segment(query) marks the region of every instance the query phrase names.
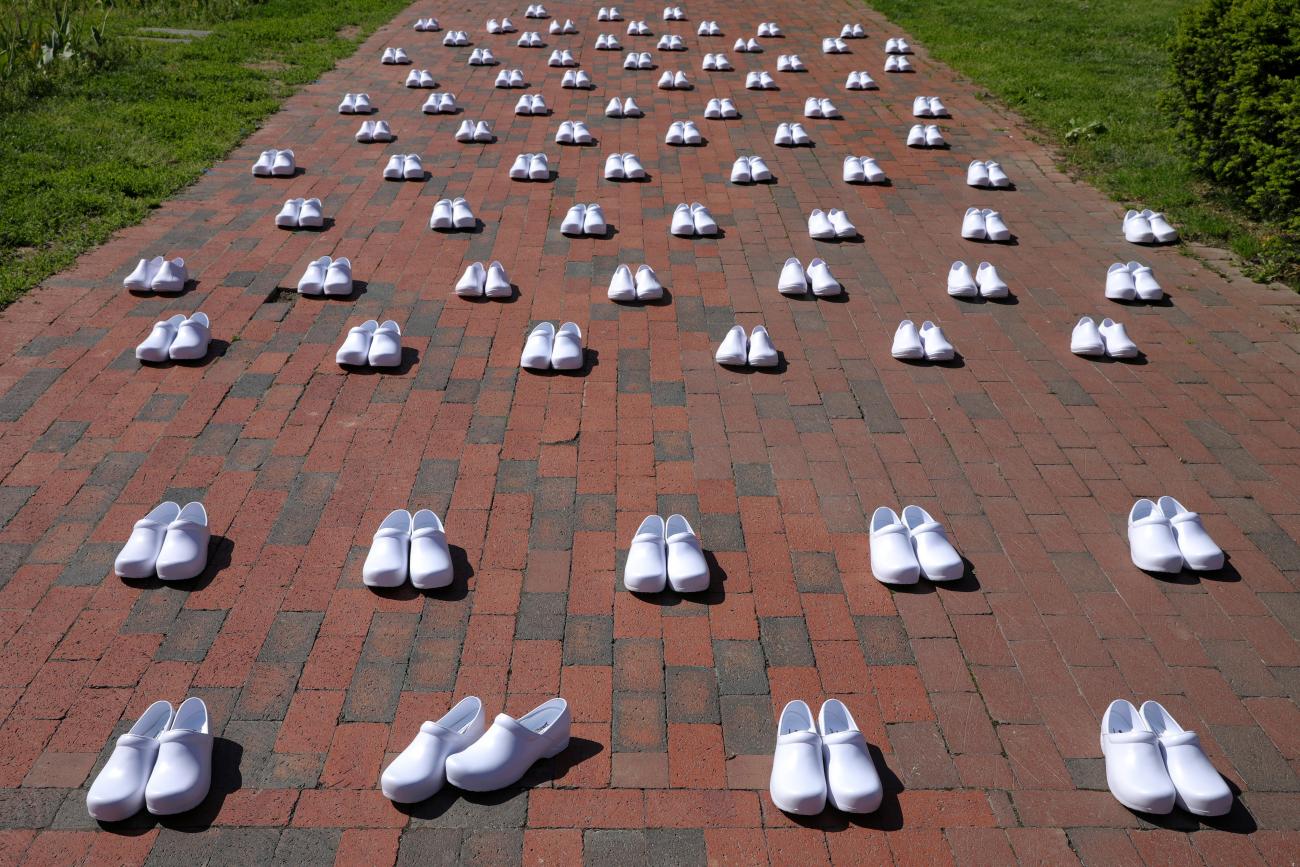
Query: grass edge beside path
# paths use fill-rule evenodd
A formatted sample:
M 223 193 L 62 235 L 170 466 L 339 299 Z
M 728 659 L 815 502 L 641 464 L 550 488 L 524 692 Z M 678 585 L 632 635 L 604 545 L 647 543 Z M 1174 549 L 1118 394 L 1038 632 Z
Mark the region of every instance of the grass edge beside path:
M 8 306 L 45 279 L 73 265 L 79 255 L 107 241 L 116 231 L 142 222 L 153 209 L 188 186 L 240 144 L 291 95 L 352 54 L 368 36 L 410 4 L 410 0 L 269 0 L 244 6 L 230 20 L 196 21 L 192 6 L 171 12 L 114 10 L 107 17 L 107 34 L 125 48 L 123 57 L 106 70 L 55 80 L 50 92 L 22 108 L 0 112 L 0 262 L 0 310 Z M 212 34 L 185 44 L 136 40 L 140 28 L 162 26 L 207 29 Z
M 1062 166 L 1123 205 L 1166 212 L 1185 240 L 1225 248 L 1240 257 L 1243 273 L 1260 282 L 1282 281 L 1300 290 L 1296 266 L 1300 253 L 1272 226 L 1251 221 L 1194 174 L 1180 150 L 1173 124 L 1157 104 L 1168 78 L 1167 48 L 1181 12 L 1195 0 L 1075 0 L 1017 5 L 995 0 L 864 0 L 865 4 L 904 28 L 933 56 L 986 90 L 976 95 L 1003 103 L 1048 137 Z M 880 34 L 879 46 L 890 34 Z

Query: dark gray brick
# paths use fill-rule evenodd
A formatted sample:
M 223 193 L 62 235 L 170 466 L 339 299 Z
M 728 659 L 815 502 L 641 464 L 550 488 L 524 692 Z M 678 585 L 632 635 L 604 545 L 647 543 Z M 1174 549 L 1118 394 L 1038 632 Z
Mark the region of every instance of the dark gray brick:
M 770 696 L 765 695 L 724 695 L 719 698 L 725 749 L 728 754 L 751 755 L 770 753 L 775 736 L 775 725 L 772 713 Z
M 274 856 L 273 864 L 291 867 L 307 864 L 328 864 L 333 862 L 339 843 L 342 831 L 337 829 L 307 829 L 291 828 L 283 831 Z
M 719 692 L 723 695 L 749 695 L 766 694 L 768 690 L 765 659 L 760 642 L 739 640 L 714 640 L 713 645 Z
M 894 616 L 854 616 L 854 621 L 866 663 L 873 665 L 910 664 L 915 663 L 909 638 L 900 617 Z
M 180 612 L 165 633 L 163 641 L 154 657 L 156 661 L 175 661 L 202 662 L 206 657 L 218 633 L 226 615 L 224 610 L 202 610 L 188 609 Z
M 716 724 L 720 723 L 716 677 L 713 669 L 704 667 L 673 667 L 665 669 L 668 723 L 701 723 Z
M 646 830 L 586 830 L 583 834 L 583 867 L 623 867 L 630 864 L 659 864 L 659 860 L 651 860 L 648 856 Z
M 737 496 L 777 496 L 777 491 L 770 464 L 733 464 Z
M 31 447 L 31 451 L 40 452 L 46 452 L 67 453 L 78 443 L 89 426 L 89 422 L 55 421 Z
M 595 665 L 608 666 L 612 664 L 613 642 L 613 618 L 606 616 L 571 616 L 566 619 L 563 655 L 563 664 L 568 665 Z
M 816 552 L 792 551 L 791 556 L 796 587 L 801 592 L 826 593 L 843 593 L 838 567 L 833 554 Z
M 802 617 L 766 617 L 760 619 L 761 641 L 770 667 L 806 667 L 815 665 L 815 660 L 805 622 Z
M 18 421 L 48 388 L 52 386 L 64 372 L 64 368 L 40 367 L 27 371 L 0 399 L 0 422 Z
M 277 613 L 259 653 L 258 660 L 264 663 L 291 663 L 299 665 L 306 664 L 324 616 L 321 612 L 304 612 L 282 611 Z
M 567 611 L 567 593 L 522 593 L 516 617 L 516 627 L 515 638 L 522 640 L 563 640 L 565 636 L 565 623 Z

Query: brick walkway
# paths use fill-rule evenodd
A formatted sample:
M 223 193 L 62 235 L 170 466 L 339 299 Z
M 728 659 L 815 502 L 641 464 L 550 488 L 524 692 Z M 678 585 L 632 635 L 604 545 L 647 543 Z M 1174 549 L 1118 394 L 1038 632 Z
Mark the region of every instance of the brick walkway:
M 432 862 L 662 863 L 975 862 L 1287 864 L 1300 859 L 1300 596 L 1300 339 L 1284 319 L 1297 298 L 1220 277 L 1174 249 L 1138 251 L 1120 240 L 1120 208 L 1055 171 L 1050 155 L 918 47 L 915 76 L 883 74 L 883 40 L 899 31 L 847 2 L 748 5 L 690 0 L 687 22 L 666 26 L 656 2 L 623 5 L 656 33 L 638 40 L 575 1 L 547 4 L 582 30 L 533 51 L 482 31 L 487 12 L 422 0 L 286 107 L 194 187 L 0 316 L 0 861 L 221 863 Z M 531 787 L 487 796 L 443 795 L 403 812 L 376 790 L 380 768 L 423 721 L 469 692 L 516 713 L 560 692 L 575 706 L 575 743 L 529 776 Z M 85 789 L 118 734 L 151 700 L 205 698 L 218 735 L 215 793 L 196 814 L 100 831 L 84 812 Z M 1243 794 L 1231 817 L 1201 824 L 1180 813 L 1153 827 L 1106 793 L 1097 740 L 1099 714 L 1114 697 L 1162 698 Z M 792 821 L 765 794 L 775 714 L 789 698 L 843 697 L 878 751 L 890 792 L 876 816 Z M 865 514 L 916 501 L 945 521 L 972 570 L 960 586 L 891 593 L 869 575 Z M 452 592 L 375 594 L 359 584 L 361 560 L 382 515 L 404 505 L 444 513 L 461 572 Z M 110 562 L 133 522 L 160 500 L 204 499 L 217 533 L 213 568 L 190 586 L 117 580 Z M 1156 580 L 1129 564 L 1123 526 L 1132 499 L 1164 492 L 1199 510 L 1232 561 L 1223 575 Z M 617 580 L 626 545 L 642 516 L 686 513 L 716 562 L 715 589 L 706 600 L 634 599 Z M 141 369 L 132 350 L 158 317 L 201 308 L 213 317 L 221 355 L 202 366 Z M 516 95 L 409 23 L 431 13 L 525 72 L 555 110 L 550 118 L 514 118 Z M 396 374 L 341 373 L 332 357 L 347 327 L 370 317 L 401 321 L 414 360 Z M 519 374 L 518 353 L 531 322 L 580 322 L 595 363 L 584 377 Z M 1094 363 L 1068 354 L 1069 328 L 1080 314 L 1119 316 L 1147 355 L 1145 365 Z M 789 365 L 780 375 L 731 373 L 713 365 L 712 350 L 731 324 L 766 323 Z M 903 366 L 887 350 L 902 317 L 939 319 L 963 358 L 949 367 Z M 176 300 L 132 297 L 119 287 L 138 257 L 184 254 L 198 285 Z M 1154 264 L 1171 304 L 1121 309 L 1101 297 L 1106 266 L 1137 256 Z M 848 290 L 843 303 L 784 298 L 775 289 L 786 256 L 825 256 Z M 402 88 L 406 70 L 377 63 L 384 45 L 402 45 L 468 107 L 459 117 L 420 115 L 424 92 Z M 944 293 L 947 266 L 989 258 L 1013 286 L 1014 304 L 958 303 Z M 291 290 L 307 261 L 348 254 L 364 287 L 354 299 L 300 299 Z M 520 291 L 516 303 L 468 303 L 449 294 L 467 261 L 501 258 Z M 672 297 L 641 310 L 604 300 L 616 263 L 654 265 Z M 914 94 L 940 94 L 955 117 L 942 123 L 951 151 L 905 149 Z M 399 137 L 393 146 L 355 144 L 357 120 L 333 113 L 343 91 L 368 91 Z M 807 94 L 831 96 L 846 119 L 806 122 L 817 147 L 784 151 L 770 145 L 777 122 L 799 120 Z M 599 32 L 651 51 L 661 32 L 685 34 L 689 52 L 655 55 L 655 72 L 623 72 L 623 53 L 592 50 Z M 982 247 L 957 237 L 967 204 L 999 205 L 1019 244 Z M 276 231 L 271 219 L 287 196 L 321 196 L 332 224 L 320 234 Z M 426 227 L 437 198 L 464 194 L 485 224 L 480 234 L 440 236 Z M 844 206 L 866 243 L 818 244 L 807 239 L 806 214 L 815 207 Z M 669 238 L 673 206 L 703 200 L 724 229 L 717 241 Z M 565 240 L 558 222 L 575 201 L 602 202 L 613 238 Z M 562 90 L 545 60 L 555 45 L 572 48 L 597 85 L 591 93 Z M 963 185 L 970 158 L 1000 157 L 1018 189 L 994 194 Z M 290 182 L 250 178 L 256 153 L 293 146 L 305 171 Z M 781 51 L 799 52 L 810 72 L 779 76 L 780 93 L 743 91 L 745 71 L 774 68 Z M 839 180 L 848 153 L 876 155 L 893 184 L 852 189 Z M 725 183 L 736 153 L 764 154 L 778 182 L 749 188 Z M 651 181 L 617 185 L 600 179 L 605 153 L 639 152 Z M 506 179 L 516 153 L 545 150 L 559 178 L 539 185 Z M 383 183 L 387 154 L 422 152 L 427 183 Z M 729 50 L 761 20 L 778 20 L 788 35 L 754 56 Z M 819 39 L 858 19 L 870 31 L 848 56 L 822 56 Z M 674 150 L 659 143 L 672 118 L 698 121 L 708 146 Z M 600 145 L 560 148 L 552 135 L 561 119 L 586 117 Z M 460 146 L 451 135 L 463 117 L 494 121 L 497 144 Z M 644 120 L 605 120 L 602 108 L 612 95 L 637 97 Z M 731 95 L 744 119 L 703 122 L 705 101 Z M 694 92 L 656 91 L 661 69 L 687 69 Z M 870 69 L 879 92 L 844 92 L 849 69 Z M 737 71 L 701 73 L 703 51 L 725 50 Z M 705 18 L 720 19 L 725 39 L 694 36 Z

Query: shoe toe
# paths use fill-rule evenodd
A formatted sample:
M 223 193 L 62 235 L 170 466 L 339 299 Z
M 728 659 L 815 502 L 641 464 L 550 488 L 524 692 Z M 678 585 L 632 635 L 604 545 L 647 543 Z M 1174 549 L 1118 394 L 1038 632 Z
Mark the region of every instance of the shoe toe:
M 776 806 L 784 812 L 799 815 L 817 815 L 824 810 L 828 798 L 824 780 L 812 779 L 794 778 L 785 780 L 778 785 L 771 787 L 770 794 Z

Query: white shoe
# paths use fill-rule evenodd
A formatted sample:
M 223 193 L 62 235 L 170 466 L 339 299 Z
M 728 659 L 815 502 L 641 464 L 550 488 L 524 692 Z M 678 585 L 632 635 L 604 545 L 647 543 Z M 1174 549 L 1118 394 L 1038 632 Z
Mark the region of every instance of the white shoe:
M 580 203 L 571 206 L 562 222 L 561 230 L 564 235 L 582 235 L 585 217 L 586 205 Z
M 632 592 L 653 593 L 662 592 L 667 585 L 667 548 L 665 532 L 665 522 L 656 514 L 645 518 L 638 528 L 631 542 L 625 563 L 623 581 L 625 588 Z
M 682 123 L 683 144 L 690 146 L 699 146 L 702 142 L 702 135 L 699 130 L 694 121 L 688 120 Z
M 805 100 L 804 116 L 810 118 L 821 118 L 820 100 L 814 96 L 810 96 Z
M 935 148 L 944 146 L 944 139 L 938 126 L 932 124 L 926 126 L 924 131 L 925 145 L 928 148 Z
M 545 102 L 543 95 L 539 93 L 531 95 L 531 114 L 535 116 L 543 116 L 547 114 L 548 108 Z
M 532 154 L 524 153 L 520 153 L 516 158 L 508 172 L 509 176 L 512 180 L 528 180 L 528 169 Z
M 680 145 L 684 144 L 684 123 L 680 121 L 675 121 L 670 124 L 664 140 L 665 144 L 674 145 Z
M 136 267 L 124 280 L 124 288 L 130 291 L 141 292 L 149 290 L 157 274 L 165 262 L 164 257 L 158 256 L 151 259 L 140 259 Z M 296 210 L 294 216 L 296 224 Z M 288 201 L 285 206 L 288 208 Z
M 924 358 L 925 353 L 920 334 L 912 320 L 903 320 L 898 327 L 892 344 L 891 353 L 894 358 L 906 360 L 918 360 Z
M 586 208 L 584 216 L 583 229 L 584 235 L 602 237 L 607 233 L 607 224 L 603 214 L 602 206 L 598 204 L 589 204 Z
M 450 585 L 454 577 L 454 569 L 446 538 L 444 525 L 439 517 L 430 510 L 420 510 L 412 517 L 410 539 L 409 574 L 412 585 L 418 589 L 434 589 Z
M 835 238 L 842 239 L 857 237 L 858 233 L 857 229 L 849 220 L 846 213 L 842 210 L 838 209 L 832 209 L 826 214 L 834 230 Z
M 637 155 L 628 153 L 622 156 L 623 171 L 624 177 L 630 180 L 643 180 L 646 176 L 646 172 L 644 167 Z
M 774 139 L 774 144 L 778 146 L 789 146 L 793 145 L 793 139 L 789 123 L 779 123 Z
M 712 98 L 707 102 L 704 114 L 705 119 L 722 119 L 721 104 L 720 99 Z
M 999 163 L 992 161 L 986 161 L 985 166 L 989 175 L 989 183 L 992 187 L 1001 189 L 1010 187 L 1011 183 L 1009 178 L 1001 167 Z
M 883 797 L 883 786 L 866 741 L 847 707 L 839 699 L 829 699 L 822 706 L 818 715 L 818 729 L 821 740 L 827 787 L 827 794 L 830 805 L 844 812 L 862 814 L 874 812 L 881 804 Z
M 159 363 L 167 361 L 169 357 L 169 350 L 176 336 L 177 331 L 186 318 L 183 314 L 176 314 L 168 319 L 156 322 L 145 340 L 138 345 L 135 351 L 136 358 L 142 362 Z
M 463 198 L 459 197 L 451 201 L 453 224 L 455 228 L 464 230 L 467 229 L 472 229 L 476 227 L 477 221 L 470 208 L 467 201 Z
M 1100 323 L 1098 329 L 1105 345 L 1106 356 L 1117 358 L 1131 358 L 1138 356 L 1138 349 L 1135 343 L 1129 338 L 1123 325 L 1114 321 L 1108 317 Z
M 842 115 L 830 99 L 822 98 L 819 101 L 819 108 L 820 116 L 825 119 L 839 119 Z
M 360 366 L 366 365 L 370 346 L 374 332 L 380 326 L 376 320 L 368 320 L 361 325 L 353 328 L 349 332 L 340 348 L 336 354 L 336 361 L 339 365 Z
M 613 301 L 635 301 L 637 296 L 633 276 L 630 268 L 624 264 L 620 264 L 612 276 L 606 296 Z
M 955 355 L 955 349 L 943 333 L 941 328 L 927 319 L 922 324 L 919 331 L 924 349 L 926 359 L 930 361 L 948 361 L 953 359 Z
M 987 236 L 985 220 L 983 213 L 980 208 L 972 207 L 965 212 L 962 224 L 961 233 L 961 238 L 972 240 L 984 240 Z
M 962 261 L 954 261 L 949 270 L 947 280 L 947 293 L 954 297 L 976 297 L 979 293 L 979 289 L 975 279 L 966 263 Z
M 1195 732 L 1186 731 L 1159 702 L 1148 700 L 1141 706 L 1140 715 L 1157 738 L 1161 755 L 1176 792 L 1175 804 L 1195 816 L 1223 816 L 1231 810 L 1233 798 L 1230 788 L 1205 755 Z
M 210 789 L 213 737 L 210 732 L 207 707 L 199 697 L 189 697 L 179 706 L 165 731 L 159 734 L 157 756 L 144 791 L 144 800 L 149 813 L 156 815 L 175 815 L 195 808 L 204 801 Z
M 673 74 L 673 89 L 682 90 L 686 90 L 691 89 L 691 85 L 686 75 L 683 71 L 679 70 Z
M 401 363 L 402 353 L 400 338 L 401 334 L 400 326 L 394 320 L 385 320 L 373 333 L 367 359 L 369 366 L 384 368 L 398 367 Z
M 873 158 L 867 156 L 858 157 L 862 165 L 864 178 L 865 182 L 872 184 L 884 183 L 887 179 L 884 172 Z
M 1143 213 L 1151 227 L 1155 240 L 1160 243 L 1169 243 L 1176 242 L 1179 237 L 1177 230 L 1169 223 L 1162 213 L 1153 213 L 1145 209 Z
M 903 509 L 902 520 L 908 530 L 921 574 L 930 581 L 951 581 L 960 579 L 965 571 L 964 561 L 949 541 L 941 524 L 933 519 L 924 509 L 915 505 L 909 505 Z
M 1122 301 L 1134 301 L 1137 297 L 1135 279 L 1130 267 L 1124 263 L 1114 263 L 1108 269 L 1105 286 L 1105 297 L 1111 300 Z
M 622 118 L 623 114 L 620 100 L 616 97 L 610 100 L 606 107 L 605 116 L 613 118 Z
M 1198 514 L 1188 510 L 1177 500 L 1169 496 L 1161 496 L 1157 503 L 1160 512 L 1168 518 L 1186 567 L 1195 571 L 1214 571 L 1222 568 L 1225 560 L 1224 552 L 1213 540 L 1205 529 Z
M 993 265 L 987 262 L 980 262 L 976 272 L 976 282 L 978 286 L 980 295 L 985 298 L 1006 298 L 1009 293 L 1009 287 L 1002 279 Z
M 211 338 L 210 322 L 207 315 L 201 311 L 195 313 L 181 323 L 177 329 L 176 335 L 168 350 L 169 357 L 174 361 L 197 360 L 207 357 Z
M 1185 561 L 1169 516 L 1155 503 L 1148 499 L 1143 498 L 1136 501 L 1128 516 L 1128 537 L 1131 561 L 1140 569 L 1148 572 L 1175 573 L 1182 571 Z
M 1105 354 L 1105 345 L 1096 324 L 1091 317 L 1083 316 L 1076 324 L 1072 332 L 1070 349 L 1073 354 L 1084 356 L 1100 356 Z
M 474 126 L 473 137 L 473 141 L 481 143 L 487 143 L 494 141 L 494 136 L 490 124 L 485 121 L 478 121 Z
M 985 161 L 973 160 L 968 166 L 966 183 L 970 186 L 975 187 L 985 187 L 990 186 L 990 178 Z
M 159 737 L 170 725 L 174 710 L 167 701 L 157 701 L 150 705 L 133 726 L 119 738 L 110 757 L 92 783 L 86 797 L 87 810 L 92 817 L 103 822 L 116 822 L 125 820 L 139 812 L 145 805 L 145 790 L 159 751 Z
M 362 579 L 365 586 L 390 588 L 401 586 L 408 579 L 411 542 L 412 516 L 406 509 L 399 509 L 391 512 L 382 522 L 373 538 L 371 547 L 363 564 Z
M 755 155 L 748 157 L 749 170 L 752 180 L 757 183 L 763 183 L 771 181 L 773 176 L 771 171 L 762 157 Z
M 757 71 L 751 71 L 746 75 L 745 87 L 748 89 L 761 89 L 761 82 L 759 74 Z
M 748 343 L 745 330 L 741 325 L 735 325 L 728 331 L 715 353 L 715 362 L 720 365 L 743 366 L 747 365 L 748 351 Z
M 189 280 L 184 258 L 177 258 L 170 260 L 164 260 L 153 276 L 149 288 L 154 292 L 166 294 L 173 294 L 181 292 Z M 299 225 L 309 225 L 302 222 L 302 214 L 300 210 L 299 219 Z
M 810 261 L 807 270 L 807 274 L 813 294 L 818 297 L 832 297 L 837 296 L 843 291 L 839 282 L 832 274 L 826 261 L 819 257 Z
M 909 147 L 925 147 L 925 127 L 921 124 L 914 124 L 910 129 L 906 139 L 906 145 Z
M 696 202 L 691 204 L 690 208 L 695 234 L 702 236 L 713 236 L 718 234 L 718 225 L 706 207 Z
M 484 286 L 484 295 L 489 298 L 508 298 L 513 295 L 514 289 L 501 262 L 493 260 L 487 270 Z
M 383 50 L 381 60 L 381 64 L 388 65 L 394 64 L 396 62 L 394 49 L 392 47 L 388 47 Z
M 1164 296 L 1163 290 L 1155 278 L 1151 267 L 1134 261 L 1128 263 L 1125 267 L 1132 277 L 1133 287 L 1136 296 L 1144 301 L 1154 302 L 1162 300 Z
M 486 275 L 486 270 L 481 262 L 474 262 L 469 265 L 460 279 L 454 287 L 455 294 L 461 297 L 482 297 L 485 291 Z
M 275 221 L 277 227 L 286 228 L 297 228 L 299 221 L 299 216 L 304 199 L 298 198 L 286 200 L 281 210 L 276 216 Z
M 298 214 L 298 226 L 305 228 L 318 228 L 324 225 L 321 200 L 317 198 L 304 199 Z
M 914 584 L 918 582 L 921 569 L 907 528 L 893 510 L 883 506 L 876 509 L 872 517 L 870 528 L 870 562 L 873 575 L 881 582 L 887 584 Z
M 432 212 L 430 222 L 430 228 L 437 230 L 451 230 L 454 226 L 453 211 L 451 199 L 440 199 L 435 205 Z
M 1129 701 L 1120 699 L 1112 702 L 1104 713 L 1101 724 L 1100 745 L 1105 761 L 1107 783 L 1113 796 L 1123 805 L 1138 812 L 1163 815 L 1171 812 L 1175 804 L 1177 792 L 1164 762 L 1157 737 L 1135 707 Z
M 769 90 L 773 90 L 778 89 L 774 79 L 767 71 L 761 71 L 759 74 L 760 89 Z
M 772 342 L 769 334 L 764 326 L 758 325 L 752 329 L 749 338 L 747 361 L 750 367 L 776 367 L 779 363 L 779 354 Z
M 787 259 L 782 269 L 778 284 L 778 290 L 781 294 L 790 295 L 805 295 L 808 291 L 808 280 L 802 264 L 797 258 L 792 257 Z
M 744 156 L 740 156 L 735 160 L 730 176 L 730 182 L 737 184 L 746 184 L 752 182 L 752 175 L 748 158 Z
M 695 234 L 694 222 L 689 204 L 683 203 L 676 207 L 672 220 L 670 230 L 671 234 L 684 237 L 689 237 Z
M 383 177 L 387 180 L 401 180 L 405 155 L 400 154 L 396 154 L 391 156 L 383 171 Z
M 276 150 L 271 171 L 271 175 L 277 177 L 290 177 L 294 175 L 296 170 L 295 156 L 293 150 Z
M 808 218 L 808 228 L 810 237 L 817 240 L 827 240 L 836 238 L 836 232 L 825 212 L 820 209 L 813 209 Z
M 811 143 L 811 139 L 804 129 L 801 123 L 792 123 L 790 126 L 790 133 L 793 144 L 797 146 L 803 146 Z
M 197 577 L 206 568 L 210 536 L 207 514 L 202 504 L 196 501 L 188 503 L 169 524 L 155 563 L 155 571 L 159 579 L 165 581 L 182 581 Z
M 563 121 L 559 126 L 555 138 L 556 143 L 563 144 L 570 144 L 574 143 L 573 132 L 573 123 L 570 121 Z
M 741 117 L 733 100 L 729 98 L 722 98 L 721 103 L 722 119 L 735 119 Z
M 546 181 L 550 179 L 549 161 L 546 155 L 542 153 L 532 154 L 529 164 L 528 173 L 529 179 L 533 181 Z
M 543 370 L 550 369 L 552 352 L 555 338 L 555 326 L 549 322 L 542 322 L 533 329 L 527 339 L 521 355 L 521 367 L 529 369 Z
M 822 742 L 809 708 L 801 699 L 788 702 L 781 713 L 778 724 L 778 733 L 769 785 L 770 795 L 774 804 L 784 812 L 800 815 L 816 815 L 824 810 L 827 799 L 827 785 Z
M 664 290 L 662 285 L 653 269 L 644 264 L 639 266 L 636 275 L 636 296 L 638 301 L 646 301 L 657 300 L 663 297 Z
M 486 733 L 465 749 L 448 757 L 445 765 L 448 782 L 465 791 L 483 792 L 501 789 L 516 783 L 537 760 L 556 756 L 568 746 L 571 726 L 571 714 L 564 698 L 554 698 L 517 719 L 500 713 Z
M 573 121 L 573 139 L 575 144 L 584 145 L 593 143 L 593 137 L 584 121 Z
M 394 139 L 388 122 L 380 120 L 373 123 L 370 140 L 374 142 L 390 142 Z
M 989 241 L 1004 242 L 1011 240 L 1011 234 L 999 212 L 986 208 L 981 213 L 984 223 L 986 236 Z
M 1124 217 L 1123 226 L 1124 236 L 1126 240 L 1132 243 L 1153 243 L 1155 239 L 1153 228 L 1147 217 L 1135 210 L 1129 210 Z
M 581 330 L 577 324 L 572 322 L 567 322 L 562 324 L 555 334 L 550 362 L 553 369 L 560 370 L 578 370 L 584 366 L 585 354 L 583 347 Z
M 136 522 L 128 539 L 115 559 L 114 570 L 118 577 L 138 580 L 153 577 L 156 572 L 156 563 L 163 544 L 168 526 L 176 519 L 181 510 L 178 504 L 168 501 L 156 507 L 142 519 Z

